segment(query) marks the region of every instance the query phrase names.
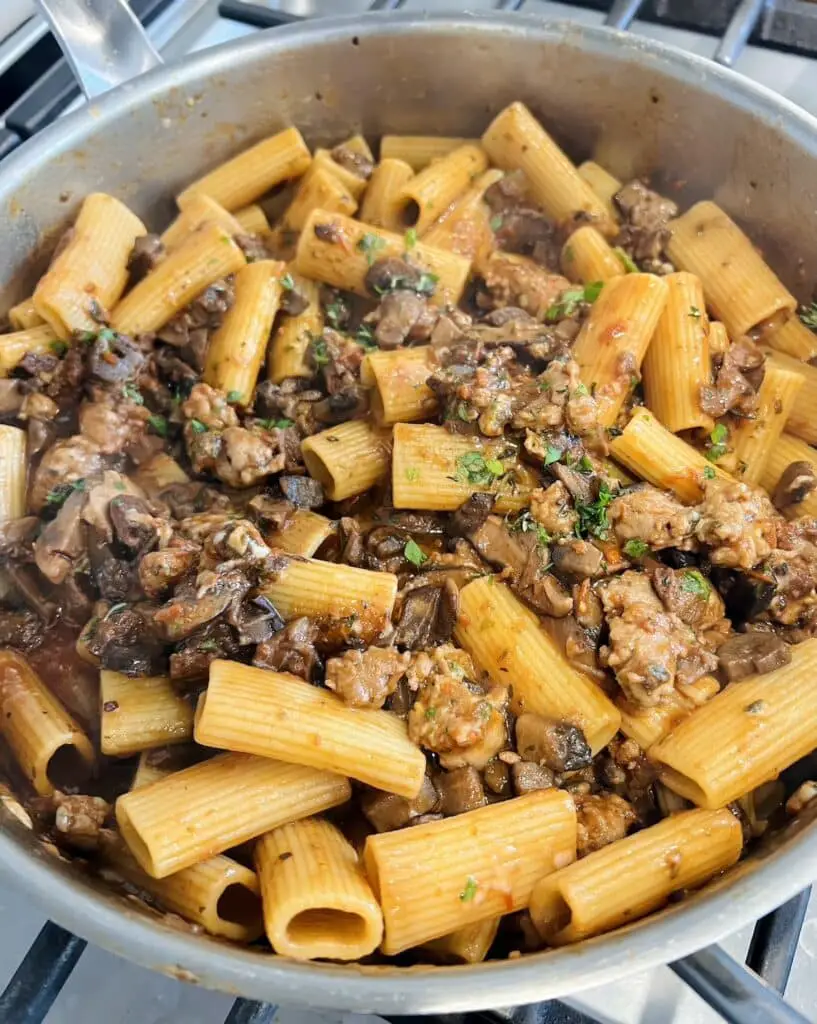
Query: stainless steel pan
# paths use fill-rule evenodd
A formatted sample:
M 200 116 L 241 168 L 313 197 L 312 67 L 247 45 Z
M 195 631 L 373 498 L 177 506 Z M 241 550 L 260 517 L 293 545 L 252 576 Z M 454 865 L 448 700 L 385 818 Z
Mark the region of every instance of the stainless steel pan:
M 817 121 L 772 93 L 718 66 L 625 34 L 514 16 L 468 17 L 390 15 L 317 21 L 251 37 L 137 77 L 54 125 L 5 162 L 0 170 L 0 283 L 4 309 L 29 293 L 48 247 L 87 192 L 103 188 L 120 196 L 154 227 L 169 218 L 171 196 L 191 178 L 254 139 L 294 122 L 312 143 L 332 142 L 357 129 L 374 138 L 385 132 L 478 135 L 494 112 L 516 98 L 529 103 L 576 157 L 593 154 L 621 177 L 647 173 L 683 202 L 711 195 L 744 224 L 769 259 L 802 298 L 817 276 Z M 817 876 L 817 832 L 805 819 L 795 823 L 717 883 L 693 898 L 608 936 L 545 954 L 471 967 L 410 969 L 302 964 L 176 931 L 45 851 L 24 827 L 5 813 L 0 839 L 0 872 L 31 894 L 54 920 L 107 949 L 149 967 L 215 988 L 265 1001 L 390 1014 L 463 1010 L 526 1003 L 578 991 L 698 951 L 784 902 Z M 94 19 L 77 22 L 86 0 L 48 0 L 49 6 L 73 7 L 74 26 L 96 62 L 95 87 L 116 82 L 118 56 L 125 50 L 139 71 L 153 62 L 150 54 L 124 35 L 107 49 Z

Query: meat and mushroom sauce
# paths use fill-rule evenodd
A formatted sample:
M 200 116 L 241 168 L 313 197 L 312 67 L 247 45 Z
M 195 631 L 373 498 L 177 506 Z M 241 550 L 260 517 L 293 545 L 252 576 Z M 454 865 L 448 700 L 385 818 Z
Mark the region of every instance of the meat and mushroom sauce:
M 781 371 L 753 330 L 708 349 L 708 284 L 678 241 L 679 208 L 641 179 L 625 182 L 604 202 L 571 170 L 575 205 L 559 209 L 490 129 L 478 154 L 489 174 L 439 174 L 447 193 L 432 227 L 398 236 L 376 226 L 389 221 L 379 164 L 360 135 L 315 154 L 315 182 L 337 175 L 338 194 L 372 212 L 369 224 L 332 210 L 305 210 L 306 187 L 266 236 L 230 235 L 233 208 L 216 175 L 197 182 L 220 218 L 197 227 L 187 209 L 166 236 L 153 235 L 114 197 L 91 196 L 81 215 L 92 225 L 95 205 L 108 205 L 129 232 L 112 267 L 95 250 L 109 235 L 72 231 L 32 296 L 41 327 L 0 335 L 0 567 L 0 750 L 18 797 L 49 841 L 105 872 L 109 849 L 126 842 L 142 868 L 151 869 L 138 825 L 120 829 L 131 784 L 190 770 L 216 752 L 203 742 L 210 698 L 218 689 L 231 712 L 223 748 L 330 771 L 353 782 L 326 819 L 368 871 L 399 833 L 429 844 L 410 869 L 436 865 L 446 901 L 445 931 L 488 917 L 504 917 L 491 956 L 505 955 L 532 892 L 518 888 L 519 860 L 545 811 L 569 823 L 554 866 L 604 856 L 690 803 L 655 745 L 716 706 L 718 690 L 749 691 L 742 728 L 772 745 L 788 671 L 803 681 L 803 644 L 817 636 L 817 462 L 804 440 L 783 436 L 786 455 L 776 455 L 783 405 L 767 395 Z M 38 723 L 18 742 L 31 700 L 45 715 L 72 715 L 67 748 L 40 773 L 32 760 Z M 570 271 L 588 224 L 596 228 L 594 247 L 609 249 L 605 281 L 579 280 Z M 117 748 L 154 690 L 172 723 Z M 674 352 L 643 360 L 651 345 L 670 344 L 679 332 L 702 345 L 686 379 Z M 197 257 L 198 295 L 173 284 L 185 276 L 184 253 L 210 240 L 218 251 Z M 740 854 L 741 826 L 727 808 L 707 812 L 739 845 L 713 871 L 728 867 Z M 267 795 L 243 795 L 239 812 L 254 817 L 241 836 L 255 840 Z M 312 153 L 287 130 L 294 179 L 311 173 Z M 667 852 L 667 898 L 684 872 L 681 847 Z M 761 771 L 736 752 L 747 785 L 728 804 L 747 798 Z M 534 913 L 525 949 L 558 932 Z M 395 922 L 383 893 L 387 948 L 403 952 Z M 459 149 L 418 171 L 426 184 L 437 166 L 456 166 Z M 817 722 L 817 699 L 804 681 L 803 717 Z M 687 420 L 662 426 L 683 389 Z M 667 297 L 692 287 L 701 298 L 687 309 Z M 628 431 L 648 421 L 657 433 L 634 445 Z M 469 836 L 444 854 L 433 846 L 439 836 Z M 814 795 L 800 788 L 788 801 L 792 814 Z M 217 835 L 200 856 L 232 853 Z M 650 293 L 657 308 L 633 307 L 630 296 Z M 506 127 L 531 115 L 514 104 Z M 777 743 L 773 772 L 789 765 Z M 643 338 L 646 322 L 667 327 Z

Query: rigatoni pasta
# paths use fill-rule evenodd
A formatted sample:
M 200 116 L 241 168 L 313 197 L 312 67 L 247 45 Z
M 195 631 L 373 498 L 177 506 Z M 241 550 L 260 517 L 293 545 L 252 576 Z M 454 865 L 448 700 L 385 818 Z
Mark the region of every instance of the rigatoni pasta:
M 361 371 L 361 382 L 373 385 L 371 400 L 373 413 L 378 423 L 386 426 L 429 419 L 435 412 L 437 407 L 436 397 L 425 383 L 437 364 L 433 350 L 429 345 L 415 348 L 373 352 L 366 356 Z
M 27 480 L 26 449 L 27 445 L 25 433 L 21 429 L 3 424 L 0 427 L 0 524 L 24 516 L 26 505 L 26 484 Z
M 573 232 L 563 246 L 561 254 L 561 267 L 566 276 L 586 284 L 599 281 L 605 281 L 625 274 L 625 268 L 620 257 L 608 243 L 602 234 L 593 225 L 584 225 Z
M 402 227 L 402 190 L 414 174 L 412 167 L 403 160 L 384 157 L 374 169 L 361 202 L 360 211 L 360 219 L 365 223 L 391 231 L 400 231 Z
M 175 692 L 169 678 L 159 676 L 136 679 L 108 670 L 102 670 L 100 679 L 101 729 L 100 746 L 102 753 L 114 756 L 126 756 L 151 748 L 185 741 L 193 736 L 193 705 Z
M 405 726 L 388 712 L 347 707 L 336 695 L 321 690 L 296 677 L 224 661 L 211 663 L 208 690 L 200 697 L 196 715 L 195 740 L 206 746 L 234 750 L 335 771 L 382 790 L 413 798 L 419 793 L 425 770 L 425 759 L 407 736 Z
M 465 145 L 478 144 L 479 140 L 459 137 L 404 135 L 386 135 L 382 137 L 380 145 L 381 163 L 386 160 L 398 159 L 409 165 L 416 174 L 434 161 L 443 158 L 451 152 Z
M 486 170 L 487 157 L 481 148 L 472 144 L 467 144 L 454 150 L 428 166 L 407 182 L 401 193 L 403 225 L 414 227 L 419 235 L 423 234 L 469 186 L 473 178 Z
M 777 373 L 787 372 L 791 381 L 797 376 L 802 377 L 802 383 L 794 394 L 792 405 L 785 420 L 786 431 L 799 437 L 811 444 L 817 443 L 817 424 L 813 413 L 815 397 L 817 399 L 817 368 L 793 358 L 781 352 L 767 352 L 767 366 L 773 367 Z
M 313 435 L 302 446 L 302 452 L 305 463 L 313 477 L 321 482 L 328 498 L 337 501 L 365 492 L 388 473 L 391 442 L 390 431 L 366 421 L 351 421 Z

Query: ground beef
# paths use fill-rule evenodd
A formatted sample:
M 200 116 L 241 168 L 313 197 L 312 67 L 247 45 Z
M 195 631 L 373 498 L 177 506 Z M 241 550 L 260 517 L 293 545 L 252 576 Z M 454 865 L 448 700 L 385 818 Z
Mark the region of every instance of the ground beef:
M 669 223 L 678 213 L 678 205 L 648 188 L 644 183 L 636 179 L 624 185 L 614 196 L 614 201 L 621 215 L 621 230 L 617 242 L 625 248 L 642 268 L 651 272 L 670 272 L 673 268 L 666 259 L 664 249 L 670 237 Z
M 95 401 L 82 403 L 79 412 L 79 422 L 80 434 L 97 446 L 102 455 L 110 455 L 127 451 L 131 446 L 137 444 L 144 435 L 151 414 L 145 406 L 131 401 L 121 394 L 110 392 L 97 395 Z
M 696 569 L 673 569 L 662 565 L 653 571 L 651 577 L 653 586 L 667 611 L 674 613 L 684 622 L 697 630 L 709 630 L 724 619 L 724 602 L 716 588 Z
M 578 523 L 578 517 L 567 489 L 561 482 L 556 482 L 547 488 L 534 490 L 531 495 L 530 513 L 534 520 L 542 526 L 551 538 L 567 537 L 573 535 Z
M 161 599 L 196 566 L 199 556 L 199 548 L 180 539 L 175 546 L 159 551 L 151 552 L 143 556 L 139 563 L 139 580 L 146 596 L 152 599 Z
M 442 407 L 443 420 L 449 428 L 455 431 L 468 428 L 473 423 L 484 436 L 498 437 L 503 435 L 505 426 L 512 418 L 513 404 L 512 381 L 501 358 L 490 355 L 480 367 L 454 365 L 440 369 L 430 376 L 427 382 Z
M 763 379 L 764 353 L 748 338 L 742 338 L 730 345 L 724 354 L 715 375 L 714 384 L 701 385 L 700 404 L 702 411 L 715 418 L 720 418 L 730 411 L 745 417 L 753 415 L 757 406 L 757 392 Z
M 46 451 L 34 474 L 29 493 L 29 504 L 32 511 L 39 512 L 47 505 L 49 496 L 60 492 L 60 488 L 65 488 L 100 472 L 103 467 L 103 457 L 97 445 L 82 436 L 75 436 L 57 442 Z
M 281 672 L 287 672 L 311 681 L 316 677 L 322 663 L 316 647 L 320 632 L 319 626 L 307 617 L 300 617 L 290 622 L 285 628 L 265 642 L 259 644 L 254 655 L 253 665 Z
M 411 656 L 408 652 L 400 654 L 394 649 L 371 647 L 364 651 L 351 650 L 338 657 L 327 660 L 325 683 L 327 687 L 337 693 L 349 706 L 381 708 L 388 696 L 392 693 L 411 662 Z
M 777 515 L 767 496 L 745 484 L 716 478 L 704 481 L 704 499 L 699 507 L 700 518 L 695 528 L 695 537 L 709 548 L 709 558 L 713 564 L 724 567 L 747 570 L 761 563 L 772 551 L 776 540 L 775 523 Z
M 266 477 L 285 469 L 285 456 L 283 448 L 283 431 L 279 429 L 268 430 L 255 428 L 250 430 L 237 427 L 229 427 L 222 433 L 222 444 L 213 468 L 214 474 L 230 486 L 238 488 L 252 486 Z
M 668 547 L 686 549 L 692 546 L 694 528 L 699 516 L 697 512 L 680 504 L 673 496 L 650 485 L 645 484 L 619 495 L 609 506 L 608 516 L 616 538 L 622 546 L 629 540 L 640 540 L 653 550 L 659 550 Z
M 238 427 L 238 417 L 234 408 L 229 404 L 225 395 L 221 392 L 204 383 L 199 383 L 193 387 L 187 400 L 183 403 L 181 410 L 187 422 L 198 422 L 209 431 L 221 431 L 229 427 Z
M 564 428 L 578 437 L 584 438 L 591 448 L 606 452 L 606 440 L 603 429 L 599 425 L 599 410 L 595 399 L 580 380 L 578 365 L 574 360 L 552 360 L 546 370 L 526 390 L 517 389 L 514 405 L 513 428 L 540 431 L 555 431 Z
M 52 798 L 55 809 L 54 814 L 54 827 L 57 834 L 63 842 L 75 849 L 90 851 L 97 848 L 103 824 L 111 814 L 112 806 L 99 796 L 69 795 L 56 790 Z
M 547 312 L 558 300 L 562 293 L 572 287 L 569 281 L 561 275 L 551 273 L 532 260 L 524 256 L 507 253 L 495 253 L 487 262 L 483 274 L 487 297 L 492 308 L 516 307 L 541 320 Z
M 507 735 L 504 714 L 508 698 L 505 687 L 492 687 L 487 691 L 476 682 L 476 671 L 470 658 L 465 652 L 448 645 L 417 654 L 407 676 L 410 688 L 417 690 L 417 696 L 408 718 L 409 735 L 413 742 L 440 755 L 440 763 L 447 768 L 469 766 L 481 768 L 507 744 Z

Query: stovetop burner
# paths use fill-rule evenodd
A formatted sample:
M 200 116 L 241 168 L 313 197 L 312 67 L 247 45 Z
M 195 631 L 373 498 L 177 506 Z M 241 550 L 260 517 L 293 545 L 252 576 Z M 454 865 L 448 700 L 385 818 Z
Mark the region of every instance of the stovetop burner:
M 472 11 L 503 10 L 598 21 L 626 30 L 638 19 L 639 32 L 674 41 L 729 66 L 752 58 L 751 76 L 772 84 L 817 112 L 817 70 L 807 58 L 817 57 L 817 2 L 810 0 L 567 0 L 470 0 L 465 6 Z M 279 26 L 306 17 L 371 10 L 422 9 L 421 0 L 268 0 L 130 0 L 132 8 L 169 59 L 262 28 Z M 0 44 L 0 159 L 79 101 L 80 93 L 65 60 L 44 25 L 35 17 Z M 86 949 L 86 942 L 49 921 L 42 929 L 0 997 L 0 1023 L 42 1024 Z M 797 1012 L 746 987 L 746 976 L 741 966 L 717 946 L 669 966 L 725 1019 L 740 1024 L 805 1021 Z M 773 991 L 784 993 L 791 972 L 810 899 L 809 889 L 757 923 L 744 961 Z M 556 1000 L 534 1006 L 439 1018 L 390 1018 L 412 1024 L 432 1020 L 463 1024 L 469 1019 L 482 1024 L 593 1024 L 596 1020 Z M 237 999 L 226 1017 L 225 1024 L 272 1024 L 278 1007 Z M 652 1008 L 641 1018 L 645 1024 L 669 1024 L 675 1007 Z M 458 8 L 455 3 L 427 0 L 425 6 Z M 797 87 L 801 75 L 809 81 L 800 98 Z M 759 53 L 766 62 L 762 68 L 757 62 Z M 658 35 L 677 29 L 677 36 Z

